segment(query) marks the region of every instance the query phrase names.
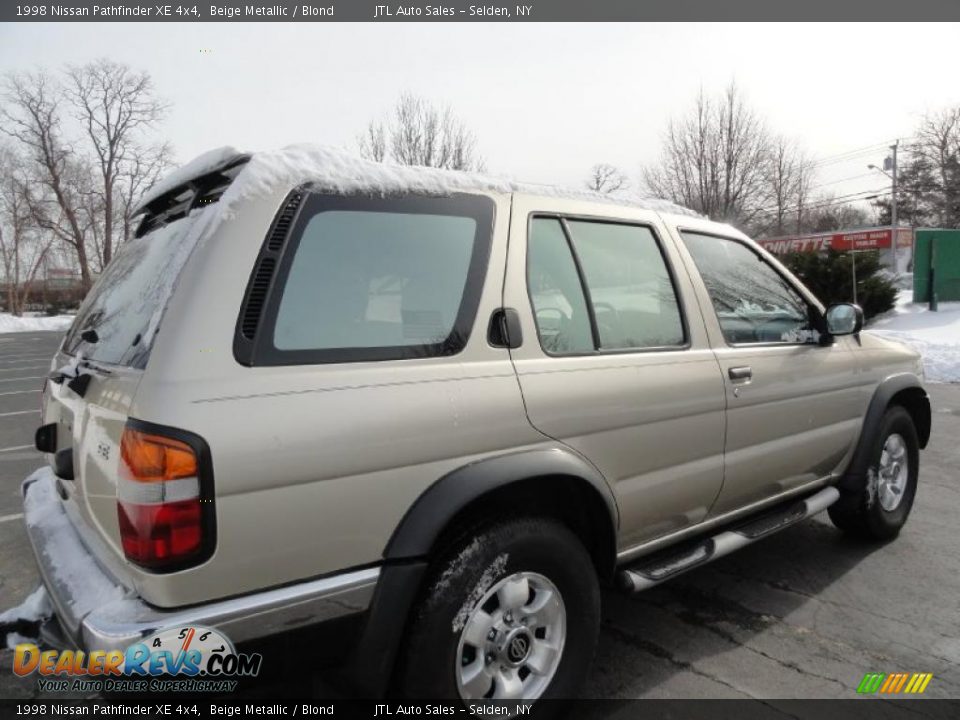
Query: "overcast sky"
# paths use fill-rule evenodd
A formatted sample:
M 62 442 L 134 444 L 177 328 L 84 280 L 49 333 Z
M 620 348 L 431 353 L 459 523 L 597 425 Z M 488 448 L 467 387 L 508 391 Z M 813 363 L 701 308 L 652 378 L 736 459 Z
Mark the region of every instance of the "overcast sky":
M 0 71 L 60 66 L 104 55 L 152 73 L 159 93 L 173 104 L 163 128 L 182 162 L 212 147 L 230 144 L 242 149 L 272 148 L 305 141 L 351 146 L 368 120 L 386 111 L 406 89 L 451 106 L 476 133 L 489 170 L 532 181 L 580 183 L 595 162 L 615 163 L 634 175 L 656 155 L 665 120 L 689 107 L 700 86 L 714 93 L 734 78 L 773 130 L 800 139 L 815 157 L 823 158 L 909 136 L 923 112 L 960 102 L 958 25 L 563 24 L 303 24 L 199 23 L 169 24 L 0 24 Z M 884 149 L 821 165 L 818 181 L 826 191 L 853 192 L 886 185 L 883 177 L 835 181 L 867 173 L 867 162 L 882 162 Z

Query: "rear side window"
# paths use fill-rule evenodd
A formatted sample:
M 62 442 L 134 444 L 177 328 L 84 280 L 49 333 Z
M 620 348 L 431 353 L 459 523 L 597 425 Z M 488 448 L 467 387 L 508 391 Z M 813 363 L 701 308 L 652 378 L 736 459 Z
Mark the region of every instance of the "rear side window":
M 685 344 L 685 331 L 676 291 L 656 236 L 645 226 L 600 221 L 536 217 L 531 221 L 528 244 L 528 285 L 542 347 L 548 353 L 555 354 L 673 348 Z
M 297 220 L 283 256 L 277 286 L 268 306 L 265 342 L 258 344 L 258 364 L 283 364 L 397 359 L 455 354 L 465 345 L 475 315 L 488 257 L 493 204 L 484 198 L 339 198 L 313 195 Z
M 577 269 L 559 220 L 554 218 L 536 218 L 531 222 L 528 244 L 528 286 L 542 348 L 553 354 L 589 352 L 595 350 L 592 334 L 590 317 Z
M 611 350 L 676 346 L 684 343 L 684 332 L 677 296 L 656 238 L 648 227 L 621 224 L 571 220 L 568 225 L 590 294 L 599 334 L 600 348 Z

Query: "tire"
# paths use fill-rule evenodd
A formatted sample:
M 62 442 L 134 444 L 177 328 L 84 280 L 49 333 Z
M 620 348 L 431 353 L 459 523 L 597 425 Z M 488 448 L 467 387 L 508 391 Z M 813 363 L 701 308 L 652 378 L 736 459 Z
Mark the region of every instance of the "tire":
M 907 410 L 900 406 L 890 406 L 881 421 L 877 435 L 874 439 L 864 485 L 859 491 L 843 493 L 838 501 L 827 510 L 834 525 L 849 535 L 867 540 L 882 541 L 896 537 L 906 522 L 911 510 L 917 488 L 919 469 L 919 442 L 913 421 Z M 900 466 L 892 465 L 900 455 Z M 904 471 L 902 464 L 904 460 L 908 464 Z M 898 486 L 900 492 L 893 492 Z
M 401 651 L 396 691 L 407 698 L 446 698 L 464 701 L 504 695 L 526 700 L 575 696 L 590 667 L 599 635 L 600 597 L 596 571 L 584 546 L 568 528 L 550 519 L 520 518 L 483 525 L 448 548 L 431 568 L 421 595 L 413 609 L 411 622 Z M 497 640 L 491 639 L 490 628 L 496 630 Z

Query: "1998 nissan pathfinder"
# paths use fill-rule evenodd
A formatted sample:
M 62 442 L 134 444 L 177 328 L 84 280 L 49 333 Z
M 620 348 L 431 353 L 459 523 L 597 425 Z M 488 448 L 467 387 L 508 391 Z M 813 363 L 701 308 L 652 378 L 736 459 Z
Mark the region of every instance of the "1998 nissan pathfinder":
M 52 465 L 24 483 L 26 521 L 43 578 L 56 610 L 45 637 L 89 650 L 121 648 L 159 629 L 190 622 L 218 628 L 237 642 L 337 620 L 354 634 L 342 664 L 360 694 L 439 698 L 536 698 L 574 695 L 590 664 L 599 629 L 601 584 L 640 592 L 824 510 L 842 531 L 878 541 L 896 536 L 910 512 L 932 420 L 918 354 L 862 331 L 862 312 L 852 304 L 824 307 L 777 261 L 740 232 L 661 202 L 621 204 L 595 196 L 469 175 L 368 163 L 326 148 L 298 147 L 250 156 L 225 149 L 202 156 L 161 183 L 141 202 L 138 231 L 91 289 L 50 368 L 37 443 Z

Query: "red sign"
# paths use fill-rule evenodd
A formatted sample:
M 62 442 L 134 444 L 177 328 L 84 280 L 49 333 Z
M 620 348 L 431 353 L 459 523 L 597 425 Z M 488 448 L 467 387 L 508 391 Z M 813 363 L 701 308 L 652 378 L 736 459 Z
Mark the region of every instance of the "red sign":
M 770 252 L 776 254 L 784 254 L 794 252 L 819 252 L 831 249 L 840 251 L 861 250 L 878 250 L 891 248 L 892 228 L 875 228 L 854 231 L 814 234 L 762 239 L 757 242 Z M 913 231 L 909 228 L 899 228 L 897 232 L 897 247 L 911 247 L 913 243 Z

